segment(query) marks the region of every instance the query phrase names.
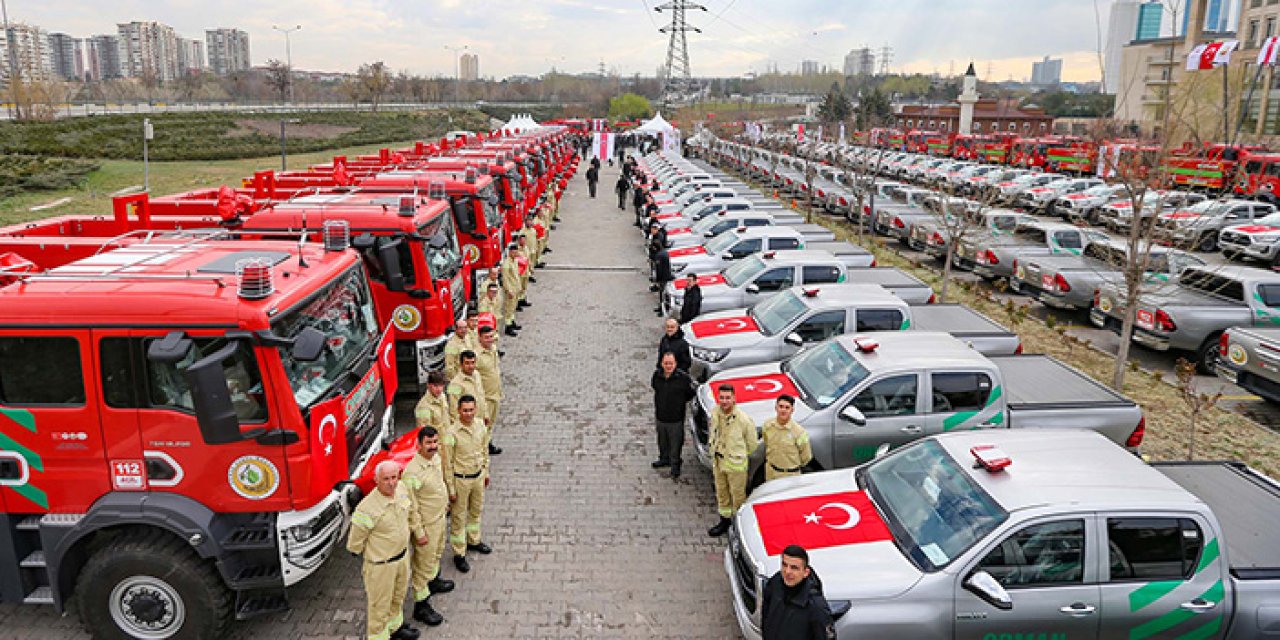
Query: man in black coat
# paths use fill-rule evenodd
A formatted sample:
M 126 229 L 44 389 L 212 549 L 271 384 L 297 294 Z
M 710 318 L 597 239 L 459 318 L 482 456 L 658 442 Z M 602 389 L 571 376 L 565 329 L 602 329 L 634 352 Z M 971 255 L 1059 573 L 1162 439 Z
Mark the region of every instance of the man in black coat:
M 678 322 L 672 318 L 668 318 L 663 326 L 665 331 L 658 348 L 659 357 L 659 365 L 662 354 L 671 353 L 675 355 L 678 369 L 682 371 L 688 372 L 691 364 L 691 352 L 690 347 Z
M 665 290 L 666 284 L 674 279 L 668 250 L 664 247 L 658 251 L 653 260 L 654 283 L 653 288 L 661 296 Z M 661 316 L 663 311 L 660 303 L 654 310 L 657 315 Z
M 836 636 L 832 614 L 823 594 L 820 579 L 811 571 L 807 550 L 797 545 L 790 545 L 784 549 L 781 558 L 781 569 L 768 580 L 763 589 L 762 624 L 761 629 L 763 640 L 834 640 Z
M 596 198 L 596 193 L 597 185 L 599 178 L 598 160 L 593 159 L 593 164 L 586 172 L 586 178 L 588 185 L 590 198 Z
M 615 189 L 618 199 L 618 210 L 625 210 L 626 196 L 630 188 L 630 184 L 626 175 L 620 175 L 615 185 Z
M 684 435 L 684 427 L 687 405 L 695 396 L 697 387 L 687 373 L 677 368 L 675 355 L 670 352 L 660 355 L 659 366 L 652 375 L 651 384 L 654 394 L 658 457 L 650 466 L 656 469 L 670 466 L 672 480 L 680 478 Z
M 691 273 L 687 275 L 679 321 L 681 325 L 685 325 L 701 313 L 702 293 L 700 287 L 697 283 L 697 276 Z

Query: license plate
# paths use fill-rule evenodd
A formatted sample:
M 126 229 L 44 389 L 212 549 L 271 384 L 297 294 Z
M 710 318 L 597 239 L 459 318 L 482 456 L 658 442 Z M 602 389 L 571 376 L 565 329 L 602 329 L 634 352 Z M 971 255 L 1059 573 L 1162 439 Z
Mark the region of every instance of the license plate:
M 1143 310 L 1138 310 L 1136 314 L 1136 325 L 1140 328 L 1150 330 L 1154 328 L 1154 316 L 1151 311 Z
M 1042 288 L 1046 290 L 1054 290 L 1054 279 L 1050 275 L 1046 275 L 1042 274 L 1041 279 Z

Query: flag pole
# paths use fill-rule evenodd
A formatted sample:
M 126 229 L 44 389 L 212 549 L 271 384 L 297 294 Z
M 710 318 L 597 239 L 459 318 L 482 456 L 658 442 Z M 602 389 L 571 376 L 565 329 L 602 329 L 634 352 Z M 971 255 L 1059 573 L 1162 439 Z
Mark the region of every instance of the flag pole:
M 1250 83 L 1249 90 L 1244 103 L 1246 109 L 1252 109 L 1252 100 L 1263 70 L 1266 64 L 1258 64 L 1252 82 Z M 1227 141 L 1234 147 L 1236 140 L 1238 140 L 1244 123 L 1244 114 L 1242 113 L 1233 136 Z M 1262 117 L 1263 114 L 1259 113 L 1257 117 Z

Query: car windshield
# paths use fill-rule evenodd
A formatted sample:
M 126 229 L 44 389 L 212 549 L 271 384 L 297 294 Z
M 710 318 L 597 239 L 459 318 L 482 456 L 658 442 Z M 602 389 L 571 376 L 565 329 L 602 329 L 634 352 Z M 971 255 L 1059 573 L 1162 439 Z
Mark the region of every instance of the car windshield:
M 298 406 L 304 409 L 321 397 L 346 374 L 361 368 L 361 358 L 365 358 L 377 337 L 378 325 L 371 296 L 362 270 L 357 266 L 349 270 L 303 304 L 283 314 L 272 326 L 274 334 L 286 339 L 296 338 L 305 328 L 315 328 L 327 336 L 326 345 L 319 359 L 309 362 L 295 361 L 288 347 L 279 347 L 280 356 Z
M 708 202 L 699 202 L 691 206 L 685 210 L 686 216 L 693 220 L 699 220 L 706 215 L 711 206 Z
M 764 334 L 769 336 L 776 335 L 790 325 L 806 311 L 807 306 L 794 291 L 788 290 L 763 300 L 755 305 L 750 310 L 750 315 L 754 318 Z
M 725 232 L 710 240 L 705 246 L 707 254 L 717 254 L 726 250 L 736 243 L 740 236 L 735 232 Z
M 801 352 L 783 364 L 783 369 L 795 380 L 805 402 L 814 408 L 825 408 L 838 400 L 854 387 L 868 377 L 869 373 L 837 340 L 832 339 Z
M 908 446 L 857 471 L 858 483 L 870 493 L 900 547 L 914 563 L 924 571 L 933 572 L 945 567 L 1006 521 L 1009 513 L 970 478 L 963 468 L 935 441 L 927 440 Z
M 718 224 L 727 220 L 725 217 L 716 215 L 708 215 L 700 219 L 691 226 L 691 232 L 696 235 L 701 235 L 713 229 Z
M 462 259 L 452 216 L 445 214 L 419 227 L 419 233 L 425 240 L 418 242 L 422 247 L 431 278 L 435 280 L 452 278 L 461 267 Z
M 1225 214 L 1231 207 L 1231 203 L 1208 200 L 1190 206 L 1185 211 L 1203 215 L 1214 215 Z
M 753 255 L 741 260 L 737 261 L 723 272 L 727 284 L 733 287 L 739 287 L 750 281 L 758 274 L 766 268 L 764 261 L 759 257 Z
M 1251 224 L 1265 226 L 1280 226 L 1280 213 L 1272 213 L 1256 220 Z

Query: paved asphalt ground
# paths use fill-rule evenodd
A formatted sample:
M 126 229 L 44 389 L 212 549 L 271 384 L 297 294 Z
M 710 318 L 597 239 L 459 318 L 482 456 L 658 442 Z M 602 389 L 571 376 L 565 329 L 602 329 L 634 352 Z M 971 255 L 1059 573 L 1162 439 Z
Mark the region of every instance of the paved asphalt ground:
M 494 440 L 506 451 L 493 459 L 493 480 L 486 499 L 483 538 L 495 548 L 493 555 L 472 557 L 472 572 L 459 577 L 446 556 L 444 576 L 458 581 L 457 590 L 432 599 L 446 619 L 444 626 L 423 630 L 423 638 L 724 638 L 738 636 L 722 562 L 723 540 L 708 539 L 704 530 L 715 521 L 711 475 L 695 460 L 691 444 L 685 447 L 684 477 L 676 483 L 649 468 L 655 452 L 649 379 L 661 330 L 644 274 L 644 257 L 631 213 L 618 211 L 612 189 L 618 170 L 604 166 L 597 199 L 588 199 L 582 170 L 570 184 L 546 262 L 529 294 L 533 305 L 518 316 L 525 329 L 518 338 L 503 338 L 505 400 Z M 358 561 L 344 552 L 336 554 L 318 573 L 290 591 L 291 611 L 232 625 L 230 639 L 363 638 L 364 605 Z M 75 613 L 60 617 L 51 607 L 0 606 L 0 639 L 60 640 L 86 638 Z M 407 427 L 412 405 L 400 403 L 401 430 Z

